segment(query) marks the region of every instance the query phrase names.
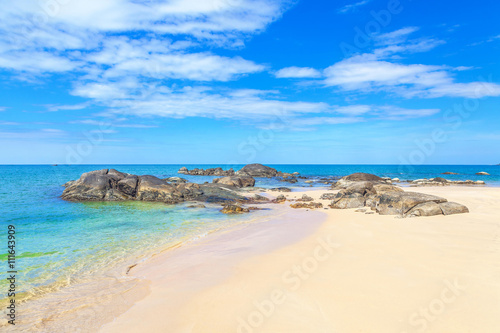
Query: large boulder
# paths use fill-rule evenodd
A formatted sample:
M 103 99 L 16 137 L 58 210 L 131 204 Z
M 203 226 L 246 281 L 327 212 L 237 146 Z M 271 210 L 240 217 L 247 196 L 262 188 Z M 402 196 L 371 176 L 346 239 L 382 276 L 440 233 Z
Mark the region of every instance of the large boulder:
M 381 194 L 378 198 L 378 201 L 376 205 L 376 209 L 379 214 L 384 215 L 406 215 L 411 209 L 420 204 L 428 202 L 440 203 L 448 201 L 443 198 L 431 195 L 415 192 L 402 192 L 392 191 Z
M 137 200 L 148 201 L 156 201 L 168 203 L 177 203 L 182 201 L 182 193 L 177 190 L 176 186 L 168 183 L 166 181 L 150 175 L 139 176 L 139 183 L 136 196 Z
M 268 178 L 277 176 L 278 172 L 276 169 L 260 164 L 248 164 L 241 169 L 236 172 L 237 175 L 256 177 L 266 177 Z
M 139 178 L 139 177 L 134 175 L 130 175 L 126 177 L 117 182 L 117 189 L 122 192 L 132 197 L 136 195 L 137 191 L 137 186 Z
M 80 179 L 68 185 L 63 192 L 62 199 L 70 201 L 102 201 L 106 196 L 107 192 L 111 190 L 121 178 L 123 174 L 116 174 L 114 173 L 108 174 L 109 170 L 107 169 L 103 169 L 85 173 L 81 175 Z M 109 198 L 113 200 L 118 200 L 112 194 Z
M 429 216 L 442 215 L 443 213 L 439 203 L 437 203 L 433 201 L 428 201 L 430 202 L 425 202 L 417 205 L 409 210 L 406 214 L 406 216 L 410 217 Z
M 469 213 L 469 209 L 465 206 L 461 204 L 454 202 L 445 202 L 440 204 L 440 207 L 444 215 L 448 215 L 465 213 Z
M 366 202 L 366 198 L 359 193 L 352 193 L 348 194 L 339 192 L 336 197 L 329 206 L 335 209 L 344 209 L 357 208 L 364 207 Z
M 218 203 L 222 203 L 230 201 L 233 202 L 248 202 L 249 200 L 248 198 L 240 194 L 234 187 L 221 184 L 207 184 L 200 184 L 200 189 L 203 193 L 202 195 L 196 198 L 196 200 L 201 201 L 211 202 Z
M 255 179 L 251 177 L 247 176 L 233 176 L 229 177 L 217 178 L 213 180 L 213 183 L 217 183 L 232 186 L 239 187 L 237 188 L 246 187 L 253 187 L 255 184 Z
M 355 173 L 351 174 L 342 178 L 343 179 L 351 181 L 383 181 L 383 179 L 382 178 L 372 174 L 366 173 Z

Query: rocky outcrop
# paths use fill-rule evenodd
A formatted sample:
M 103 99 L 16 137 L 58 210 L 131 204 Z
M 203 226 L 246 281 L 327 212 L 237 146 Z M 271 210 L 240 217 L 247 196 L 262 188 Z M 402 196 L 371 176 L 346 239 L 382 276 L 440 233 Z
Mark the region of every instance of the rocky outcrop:
M 444 172 L 441 174 L 446 175 L 459 175 L 459 173 L 451 172 Z
M 212 176 L 231 176 L 235 175 L 235 171 L 231 168 L 228 170 L 223 170 L 223 169 L 219 167 L 215 168 L 203 169 L 196 168 L 191 170 L 189 170 L 185 167 L 183 167 L 179 169 L 178 173 L 183 174 L 191 175 Z
M 241 169 L 236 172 L 237 175 L 243 176 L 260 177 L 264 177 L 268 178 L 275 177 L 278 175 L 278 171 L 276 169 L 260 164 L 248 164 Z
M 223 184 L 225 185 L 234 186 L 239 188 L 244 187 L 253 187 L 255 184 L 255 179 L 251 177 L 247 176 L 233 176 L 229 177 L 217 178 L 213 180 L 213 183 Z
M 227 202 L 260 202 L 245 196 L 238 192 L 236 187 L 222 184 L 199 184 L 180 181 L 178 177 L 173 177 L 165 179 L 160 179 L 154 176 L 148 175 L 140 176 L 123 173 L 113 169 L 105 169 L 88 172 L 81 175 L 80 179 L 66 183 L 66 187 L 61 198 L 68 201 L 119 201 L 136 200 L 143 201 L 160 202 L 172 204 L 190 200 L 222 203 Z
M 343 179 L 351 181 L 368 181 L 375 182 L 384 180 L 382 178 L 372 174 L 366 173 L 353 173 L 353 174 L 346 176 L 341 179 Z
M 373 210 L 382 215 L 398 215 L 402 217 L 432 216 L 437 215 L 446 215 L 469 212 L 466 206 L 456 203 L 448 202 L 445 198 L 414 192 L 406 192 L 401 188 L 384 182 L 375 178 L 364 175 L 356 179 L 375 179 L 372 181 L 351 181 L 344 178 L 343 182 L 340 187 L 340 191 L 334 197 L 329 207 L 336 209 L 342 209 L 370 207 Z M 439 183 L 448 182 L 444 179 L 437 178 L 434 183 Z M 331 197 L 329 193 L 322 198 L 327 199 Z
M 415 192 L 387 192 L 380 195 L 376 206 L 376 210 L 379 214 L 384 215 L 400 215 L 405 216 L 409 211 L 415 207 L 420 204 L 432 202 L 439 204 L 440 203 L 448 201 L 443 198 L 431 195 Z
M 332 185 L 332 189 L 345 189 L 350 186 L 360 182 L 370 182 L 373 184 L 390 184 L 393 182 L 389 179 L 384 179 L 375 175 L 366 173 L 355 173 L 350 175 L 342 177 L 342 178 Z
M 480 172 L 476 173 L 476 175 L 491 175 L 489 173 L 485 172 Z

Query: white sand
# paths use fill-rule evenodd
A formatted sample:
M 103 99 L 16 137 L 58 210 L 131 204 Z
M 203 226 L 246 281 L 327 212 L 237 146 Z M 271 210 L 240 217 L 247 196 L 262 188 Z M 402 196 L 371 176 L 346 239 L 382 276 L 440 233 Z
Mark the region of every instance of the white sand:
M 500 188 L 471 187 L 407 188 L 405 189 L 442 196 L 470 207 L 470 214 L 402 219 L 391 216 L 367 215 L 349 210 L 294 211 L 293 215 L 285 216 L 286 221 L 258 225 L 210 237 L 201 242 L 163 254 L 133 269 L 131 273 L 150 281 L 151 293 L 114 320 L 102 327 L 101 332 L 335 332 L 343 333 L 362 332 L 401 333 L 405 332 L 474 333 L 500 333 Z M 306 193 L 317 198 L 323 191 L 311 191 Z M 321 225 L 322 214 L 328 217 Z M 290 193 L 298 198 L 302 193 Z

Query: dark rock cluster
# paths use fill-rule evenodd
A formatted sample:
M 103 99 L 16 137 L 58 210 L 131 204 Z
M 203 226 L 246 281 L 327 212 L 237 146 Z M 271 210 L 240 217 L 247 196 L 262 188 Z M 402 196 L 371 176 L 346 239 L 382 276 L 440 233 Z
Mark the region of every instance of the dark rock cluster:
M 382 215 L 398 215 L 404 217 L 428 216 L 439 215 L 448 215 L 469 212 L 466 206 L 457 203 L 449 202 L 445 198 L 414 192 L 405 192 L 402 188 L 388 184 L 385 180 L 374 175 L 362 174 L 355 174 L 349 176 L 343 177 L 336 185 L 340 190 L 333 199 L 329 207 L 336 209 L 361 208 L 368 207 Z M 324 194 L 322 198 L 329 198 L 332 196 Z

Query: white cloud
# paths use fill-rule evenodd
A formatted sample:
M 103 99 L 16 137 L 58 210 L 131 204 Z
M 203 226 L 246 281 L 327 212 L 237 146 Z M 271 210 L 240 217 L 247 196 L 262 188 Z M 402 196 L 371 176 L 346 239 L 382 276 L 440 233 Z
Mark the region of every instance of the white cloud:
M 317 78 L 321 76 L 321 72 L 313 68 L 307 67 L 299 67 L 291 66 L 293 67 L 289 67 L 278 70 L 274 75 L 278 78 Z
M 8 109 L 6 108 L 8 107 L 1 107 L 0 105 L 0 112 L 2 112 Z
M 500 85 L 493 83 L 481 81 L 465 83 L 460 83 L 452 76 L 452 71 L 461 71 L 469 68 L 462 66 L 455 68 L 439 65 L 409 64 L 398 61 L 402 53 L 424 52 L 439 45 L 442 41 L 431 39 L 424 39 L 413 41 L 407 41 L 407 36 L 418 29 L 411 27 L 378 36 L 380 46 L 371 53 L 356 55 L 336 63 L 323 71 L 325 77 L 324 84 L 328 86 L 335 86 L 347 91 L 356 91 L 364 93 L 376 91 L 385 91 L 409 97 L 417 97 L 432 98 L 448 96 L 453 97 L 479 98 L 500 95 Z
M 356 9 L 357 8 L 367 4 L 372 0 L 364 0 L 351 4 L 346 5 L 338 10 L 338 12 L 343 14 Z

